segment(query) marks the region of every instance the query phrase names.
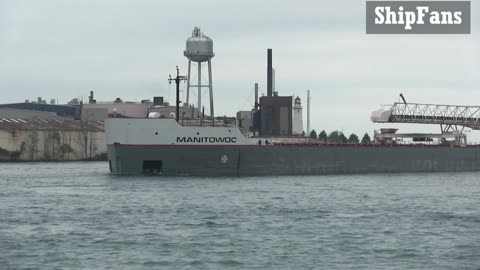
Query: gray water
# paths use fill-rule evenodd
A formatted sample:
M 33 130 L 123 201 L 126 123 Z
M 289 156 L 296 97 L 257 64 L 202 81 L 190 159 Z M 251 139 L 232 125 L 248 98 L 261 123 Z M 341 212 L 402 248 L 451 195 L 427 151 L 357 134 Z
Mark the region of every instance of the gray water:
M 36 163 L 0 164 L 0 269 L 453 269 L 480 269 L 480 173 L 367 175 L 284 177 L 210 178 L 115 177 L 108 174 L 108 163 Z

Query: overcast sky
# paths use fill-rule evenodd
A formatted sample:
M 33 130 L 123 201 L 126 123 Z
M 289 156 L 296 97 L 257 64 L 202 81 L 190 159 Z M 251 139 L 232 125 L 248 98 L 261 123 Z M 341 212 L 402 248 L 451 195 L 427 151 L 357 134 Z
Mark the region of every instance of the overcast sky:
M 174 73 L 177 64 L 183 74 L 187 74 L 187 60 L 183 55 L 186 40 L 196 25 L 214 40 L 213 78 L 216 115 L 233 115 L 238 110 L 249 110 L 253 104 L 253 89 L 255 81 L 260 84 L 260 93 L 266 93 L 266 48 L 273 48 L 273 64 L 276 70 L 276 90 L 282 95 L 299 95 L 306 105 L 306 90 L 310 88 L 312 97 L 311 105 L 312 129 L 332 131 L 337 129 L 362 134 L 384 126 L 370 123 L 370 113 L 381 105 L 398 101 L 398 93 L 403 93 L 409 102 L 480 105 L 480 68 L 479 7 L 472 2 L 472 35 L 365 35 L 365 0 L 324 1 L 268 1 L 248 0 L 236 1 L 214 0 L 192 1 L 134 0 L 0 0 L 0 103 L 20 102 L 40 96 L 47 100 L 54 98 L 64 103 L 75 97 L 87 97 L 90 90 L 95 91 L 97 101 L 107 101 L 120 97 L 124 100 L 137 101 L 162 95 L 173 102 L 175 88 L 167 83 L 168 74 Z M 396 125 L 404 131 L 439 131 L 438 127 Z M 204 100 L 209 97 L 205 90 Z

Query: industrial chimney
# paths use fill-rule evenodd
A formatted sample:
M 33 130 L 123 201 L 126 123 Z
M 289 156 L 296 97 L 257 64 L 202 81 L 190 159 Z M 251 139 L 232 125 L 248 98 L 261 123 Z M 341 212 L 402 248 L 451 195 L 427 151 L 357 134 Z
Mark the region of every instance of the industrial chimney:
M 271 97 L 273 94 L 273 84 L 272 57 L 272 49 L 267 49 L 267 96 Z
M 255 96 L 254 109 L 256 112 L 259 108 L 258 95 L 258 83 L 255 83 Z

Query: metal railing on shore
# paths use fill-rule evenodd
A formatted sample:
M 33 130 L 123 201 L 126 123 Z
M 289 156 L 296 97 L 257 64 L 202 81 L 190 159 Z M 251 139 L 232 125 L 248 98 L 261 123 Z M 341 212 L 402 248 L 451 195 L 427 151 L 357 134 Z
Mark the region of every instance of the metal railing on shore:
M 194 119 L 179 119 L 179 124 L 186 127 L 233 127 L 231 128 L 236 127 L 236 120 L 230 121 L 229 122 L 217 120 L 215 121 L 208 120 Z

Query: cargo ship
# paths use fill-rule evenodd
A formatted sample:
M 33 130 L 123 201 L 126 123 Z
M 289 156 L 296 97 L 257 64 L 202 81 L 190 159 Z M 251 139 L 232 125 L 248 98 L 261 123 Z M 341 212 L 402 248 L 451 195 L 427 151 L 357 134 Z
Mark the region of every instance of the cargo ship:
M 279 96 L 273 85 L 272 50 L 267 49 L 267 95 L 258 99 L 258 88 L 255 92 L 255 105 L 246 120 L 238 117 L 234 125 L 223 122 L 214 117 L 211 65 L 213 55 L 213 42 L 196 28 L 187 42 L 184 54 L 188 59 L 188 76 L 180 76 L 177 67 L 177 77 L 168 79 L 176 84 L 177 95 L 175 111 L 165 115 L 153 111 L 143 118 L 109 118 L 105 120 L 105 126 L 110 172 L 114 174 L 155 174 L 169 176 L 246 176 L 347 174 L 370 173 L 440 172 L 480 171 L 480 145 L 467 145 L 463 128 L 480 129 L 480 107 L 436 105 L 407 103 L 402 95 L 403 102 L 384 107 L 371 115 L 371 121 L 380 123 L 440 124 L 441 134 L 398 134 L 396 129 L 383 129 L 375 133 L 373 142 L 368 144 L 352 143 L 337 144 L 308 138 L 301 134 L 303 129 L 299 99 L 288 96 Z M 184 119 L 185 111 L 180 115 L 179 85 L 183 81 L 187 82 L 186 105 L 188 109 L 190 88 L 198 88 L 197 109 L 192 109 L 188 119 Z M 210 115 L 206 117 L 201 105 L 202 90 L 205 86 L 210 91 Z M 208 62 L 208 85 L 201 82 L 201 62 Z M 192 82 L 191 65 L 198 64 L 197 85 Z
M 173 119 L 139 119 L 111 118 L 106 120 L 107 143 L 110 171 L 115 174 L 135 174 L 150 173 L 166 175 L 217 176 L 297 175 L 379 173 L 421 172 L 480 171 L 480 146 L 469 146 L 402 144 L 391 145 L 373 144 L 366 145 L 354 144 L 275 143 L 273 139 L 257 138 L 247 138 L 235 127 L 183 127 Z

